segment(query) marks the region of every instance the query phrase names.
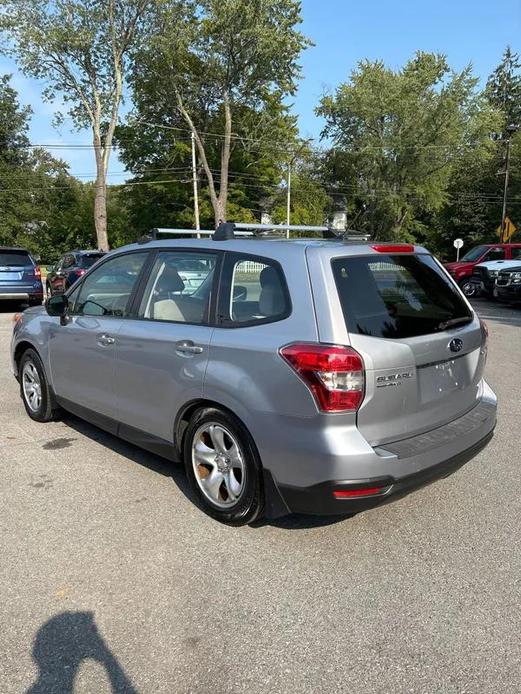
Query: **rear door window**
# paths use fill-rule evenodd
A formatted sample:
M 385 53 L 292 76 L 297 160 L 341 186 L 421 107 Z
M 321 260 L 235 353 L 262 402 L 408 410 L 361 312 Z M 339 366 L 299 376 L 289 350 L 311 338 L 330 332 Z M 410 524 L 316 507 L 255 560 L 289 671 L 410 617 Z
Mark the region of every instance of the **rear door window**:
M 423 254 L 419 255 L 391 255 L 333 258 L 332 265 L 335 280 L 347 327 L 350 332 L 383 338 L 400 339 L 438 332 L 457 325 L 462 325 L 472 319 L 472 315 L 458 290 L 431 256 Z
M 93 253 L 91 254 L 83 254 L 79 256 L 78 263 L 78 267 L 83 269 L 87 269 L 91 267 L 98 260 L 103 257 L 104 253 Z

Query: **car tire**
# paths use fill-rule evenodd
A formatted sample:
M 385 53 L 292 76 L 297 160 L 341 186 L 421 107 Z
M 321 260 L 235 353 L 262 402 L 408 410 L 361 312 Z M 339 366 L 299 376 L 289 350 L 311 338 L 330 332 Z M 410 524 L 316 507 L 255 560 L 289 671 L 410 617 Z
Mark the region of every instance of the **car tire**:
M 477 286 L 473 283 L 466 279 L 461 281 L 459 285 L 464 295 L 468 298 L 475 297 L 478 295 L 478 291 Z
M 33 349 L 27 349 L 23 354 L 20 360 L 19 367 L 19 379 L 21 396 L 27 413 L 32 420 L 39 422 L 47 422 L 55 420 L 59 416 L 60 409 L 57 405 L 46 378 L 44 368 L 39 356 Z
M 251 523 L 260 516 L 264 505 L 264 493 L 262 483 L 262 468 L 259 456 L 252 438 L 241 422 L 232 414 L 216 408 L 201 408 L 193 415 L 185 432 L 183 449 L 185 469 L 193 492 L 203 510 L 211 517 L 228 525 L 239 526 Z

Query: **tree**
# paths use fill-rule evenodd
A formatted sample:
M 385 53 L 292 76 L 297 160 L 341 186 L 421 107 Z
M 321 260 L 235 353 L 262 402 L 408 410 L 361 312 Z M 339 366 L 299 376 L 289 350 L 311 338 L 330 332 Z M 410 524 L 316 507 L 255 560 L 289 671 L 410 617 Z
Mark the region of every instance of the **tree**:
M 346 83 L 340 85 L 334 94 L 323 97 L 317 113 L 327 119 L 323 135 L 332 138 L 333 147 L 329 157 L 329 183 L 336 191 L 348 195 L 350 212 L 357 220 L 357 227 L 370 231 L 375 238 L 392 237 L 407 239 L 425 229 L 422 220 L 443 207 L 447 199 L 447 188 L 454 165 L 464 157 L 492 146 L 489 136 L 497 121 L 494 111 L 475 90 L 477 81 L 472 75 L 470 66 L 460 73 L 451 72 L 444 56 L 420 52 L 399 71 L 390 70 L 380 61 L 362 61 Z
M 295 27 L 301 22 L 300 2 L 295 0 L 200 0 L 192 3 L 166 3 L 160 6 L 156 17 L 157 29 L 150 43 L 140 55 L 132 82 L 137 101 L 145 94 L 154 94 L 156 113 L 180 114 L 184 125 L 194 136 L 200 161 L 208 184 L 208 192 L 216 223 L 227 218 L 230 183 L 229 168 L 233 149 L 238 142 L 242 146 L 267 139 L 276 140 L 278 134 L 270 121 L 271 103 L 294 93 L 300 69 L 296 60 L 308 41 Z M 212 165 L 213 151 L 217 142 L 219 154 L 217 176 Z M 254 126 L 250 128 L 244 114 L 248 111 L 257 115 Z
M 490 104 L 503 114 L 504 119 L 503 130 L 503 136 L 506 128 L 512 124 L 521 126 L 521 62 L 517 53 L 514 53 L 508 45 L 501 62 L 488 79 L 485 92 L 487 98 Z
M 5 0 L 0 20 L 0 27 L 7 35 L 11 52 L 17 59 L 24 72 L 45 82 L 44 97 L 53 102 L 59 95 L 68 109 L 68 113 L 76 129 L 91 127 L 96 166 L 94 218 L 99 248 L 108 249 L 106 202 L 107 192 L 106 176 L 128 68 L 132 51 L 144 36 L 147 16 L 151 6 L 151 0 Z

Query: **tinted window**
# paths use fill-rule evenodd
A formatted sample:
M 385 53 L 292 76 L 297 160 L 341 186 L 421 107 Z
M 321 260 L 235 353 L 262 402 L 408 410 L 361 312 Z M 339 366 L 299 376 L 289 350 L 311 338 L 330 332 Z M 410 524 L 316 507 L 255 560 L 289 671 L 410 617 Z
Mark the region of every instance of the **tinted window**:
M 91 267 L 98 260 L 103 257 L 103 253 L 94 253 L 90 254 L 84 254 L 79 256 L 77 265 L 80 268 L 86 269 Z
M 487 246 L 478 246 L 470 250 L 463 256 L 462 261 L 475 261 L 482 257 L 486 250 L 487 250 Z
M 33 264 L 28 253 L 23 251 L 12 251 L 0 250 L 0 266 L 25 266 Z
M 493 248 L 487 253 L 486 257 L 486 261 L 488 261 L 501 260 L 505 258 L 505 249 L 503 248 Z
M 370 256 L 341 258 L 332 261 L 333 271 L 347 327 L 350 332 L 385 338 L 399 339 L 436 332 L 447 328 L 447 322 L 463 323 L 471 319 L 471 315 L 458 290 L 429 255 L 383 255 L 379 257 Z
M 146 319 L 201 324 L 208 322 L 209 306 L 215 266 L 217 261 L 217 255 L 210 252 L 196 252 L 166 251 L 159 253 L 147 283 L 139 311 L 139 316 Z M 197 268 L 197 275 L 184 274 L 187 267 Z
M 517 259 L 521 258 L 521 248 L 517 247 L 513 247 L 515 248 L 512 248 L 511 253 L 512 259 Z
M 268 260 L 252 257 L 237 259 L 231 265 L 231 282 L 225 285 L 227 294 L 224 298 L 224 306 L 220 312 L 226 322 L 234 324 L 249 324 L 257 322 L 267 322 L 279 320 L 289 314 L 290 306 L 286 285 L 282 271 L 278 264 Z
M 81 286 L 75 307 L 75 313 L 83 315 L 108 316 L 122 316 L 126 315 L 128 301 L 136 283 L 139 275 L 147 256 L 146 252 L 132 253 L 112 258 L 88 275 Z

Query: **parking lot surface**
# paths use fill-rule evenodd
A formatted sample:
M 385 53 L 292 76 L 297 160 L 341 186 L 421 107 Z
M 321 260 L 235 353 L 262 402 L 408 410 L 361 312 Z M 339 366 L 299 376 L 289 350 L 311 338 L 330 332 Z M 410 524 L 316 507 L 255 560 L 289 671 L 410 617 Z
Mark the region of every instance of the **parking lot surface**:
M 9 365 L 11 309 L 0 309 L 0 694 L 104 694 L 109 692 L 222 694 L 265 693 L 518 692 L 521 670 L 520 620 L 521 616 L 521 311 L 481 301 L 475 304 L 490 326 L 490 350 L 486 376 L 500 398 L 497 434 L 489 447 L 460 471 L 401 500 L 350 519 L 290 517 L 252 527 L 233 529 L 212 521 L 193 505 L 181 469 L 71 417 L 43 426 L 26 417 Z

